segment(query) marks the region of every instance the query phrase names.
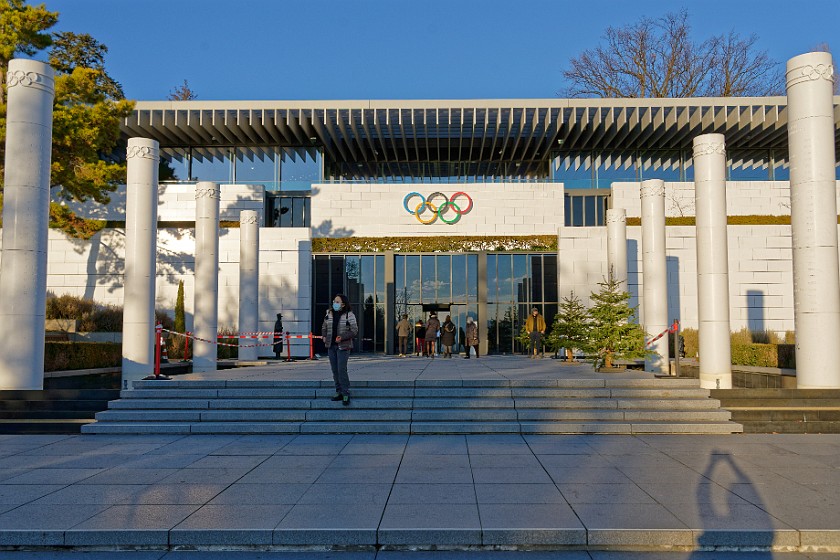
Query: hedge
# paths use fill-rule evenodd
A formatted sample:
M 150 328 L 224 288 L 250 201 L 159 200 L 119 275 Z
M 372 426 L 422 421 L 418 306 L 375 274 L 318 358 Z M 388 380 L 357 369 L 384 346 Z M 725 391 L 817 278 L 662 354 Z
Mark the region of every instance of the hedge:
M 450 252 L 473 251 L 557 251 L 557 235 L 534 235 L 532 236 L 433 236 L 411 237 L 359 237 L 337 238 L 312 238 L 312 253 L 369 252 L 399 251 L 404 252 Z
M 795 369 L 795 345 L 789 344 L 770 344 L 754 343 L 744 344 L 740 343 L 731 345 L 732 363 L 738 365 L 769 367 L 788 368 Z
M 120 367 L 122 357 L 121 344 L 98 342 L 45 342 L 45 348 L 44 367 L 46 371 L 74 370 L 110 367 Z

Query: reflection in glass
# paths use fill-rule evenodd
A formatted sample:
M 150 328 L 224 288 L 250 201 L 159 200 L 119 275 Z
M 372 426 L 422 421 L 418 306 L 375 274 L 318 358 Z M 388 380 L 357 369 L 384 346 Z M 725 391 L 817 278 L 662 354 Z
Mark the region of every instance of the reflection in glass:
M 421 266 L 422 286 L 421 301 L 425 303 L 435 302 L 436 275 L 435 274 L 435 255 L 423 255 L 421 258 Z
M 467 286 L 466 255 L 452 255 L 452 302 L 467 302 Z
M 528 268 L 528 260 L 527 255 L 521 254 L 515 254 L 513 257 L 513 272 L 512 277 L 515 299 L 507 301 L 528 301 L 530 298 L 530 286 L 531 280 Z
M 452 302 L 451 291 L 451 282 L 450 278 L 451 272 L 451 256 L 447 255 L 436 255 L 437 274 L 437 290 L 436 301 L 442 303 L 447 303 Z
M 277 155 L 276 148 L 270 147 L 236 147 L 235 178 L 236 183 L 264 184 L 268 189 L 272 189 L 277 181 Z
M 159 175 L 159 182 L 178 181 L 189 181 L 190 177 L 189 172 L 189 148 L 161 148 L 161 161 L 162 159 Z
M 375 255 L 376 290 L 376 297 L 377 303 L 385 303 L 385 255 Z
M 405 284 L 408 303 L 420 303 L 420 287 L 421 283 L 420 278 L 420 256 L 416 255 L 406 256 L 406 284 Z
M 212 181 L 222 183 L 230 183 L 233 179 L 233 164 L 230 148 L 192 148 L 192 179 L 199 181 Z
M 503 302 L 512 301 L 513 297 L 511 284 L 512 270 L 512 255 L 508 254 L 498 254 L 497 259 L 497 302 Z
M 477 279 L 478 273 L 477 266 L 478 268 L 478 255 L 474 254 L 469 254 L 467 257 L 467 282 L 468 300 L 471 302 L 476 302 L 477 300 L 478 283 Z
M 289 148 L 283 147 L 281 152 L 279 173 L 281 184 L 281 190 L 310 190 L 312 184 L 323 180 L 323 171 L 321 152 L 314 148 Z

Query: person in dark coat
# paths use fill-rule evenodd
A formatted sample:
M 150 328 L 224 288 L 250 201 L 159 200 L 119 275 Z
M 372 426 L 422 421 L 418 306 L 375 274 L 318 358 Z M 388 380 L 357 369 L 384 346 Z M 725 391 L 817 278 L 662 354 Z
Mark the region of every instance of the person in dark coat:
M 465 359 L 470 359 L 470 347 L 474 348 L 476 360 L 479 356 L 479 347 L 478 326 L 476 322 L 473 321 L 472 317 L 467 317 L 466 336 L 466 354 Z
M 422 319 L 418 319 L 414 326 L 415 332 L 415 352 L 418 357 L 425 354 L 425 327 Z
M 444 358 L 452 358 L 452 347 L 455 342 L 455 334 L 456 328 L 454 324 L 451 320 L 451 316 L 447 315 L 445 320 L 441 328 L 441 343 L 444 349 Z
M 276 315 L 277 318 L 274 325 L 273 341 L 274 341 L 273 349 L 277 359 L 281 359 L 284 347 L 283 337 L 284 335 L 283 331 L 282 314 L 278 313 Z
M 436 312 L 431 312 L 428 320 L 426 324 L 425 338 L 426 350 L 428 356 L 434 359 L 436 351 L 436 345 L 437 339 L 440 334 L 441 323 L 437 318 Z

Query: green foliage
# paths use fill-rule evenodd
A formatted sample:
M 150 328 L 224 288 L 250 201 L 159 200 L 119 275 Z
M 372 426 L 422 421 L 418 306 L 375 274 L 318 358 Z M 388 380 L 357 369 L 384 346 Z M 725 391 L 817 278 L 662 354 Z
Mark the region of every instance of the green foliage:
M 118 306 L 98 304 L 92 301 L 76 296 L 66 294 L 61 296 L 48 296 L 46 304 L 46 319 L 69 319 L 78 321 L 78 332 L 122 332 L 122 308 Z
M 599 282 L 600 290 L 591 294 L 591 299 L 594 303 L 589 312 L 591 320 L 589 332 L 590 348 L 597 352 L 598 356 L 603 359 L 605 367 L 611 367 L 613 359 L 635 359 L 644 357 L 648 352 L 645 348 L 645 333 L 641 326 L 631 321 L 635 318 L 635 308 L 630 307 L 628 303 L 630 296 L 629 292 L 621 290 L 620 283 L 610 274 L 603 282 Z
M 519 333 L 514 339 L 520 344 L 521 344 L 523 349 L 527 352 L 530 345 L 530 333 L 526 329 L 524 322 Z
M 532 236 L 501 236 L 497 237 L 475 236 L 382 237 L 312 238 L 312 251 L 317 253 L 346 252 L 379 252 L 390 251 L 413 252 L 454 252 L 496 250 L 515 251 L 557 251 L 557 237 L 552 235 L 536 235 Z
M 588 311 L 577 295 L 572 292 L 571 296 L 562 298 L 558 312 L 554 318 L 553 324 L 546 338 L 548 346 L 555 351 L 562 347 L 569 349 L 577 348 L 585 352 L 589 350 L 589 338 L 590 320 Z
M 185 321 L 184 285 L 183 280 L 179 280 L 175 306 L 174 331 L 183 333 L 186 330 Z
M 84 219 L 79 217 L 65 206 L 58 203 L 50 203 L 50 226 L 62 230 L 70 236 L 75 238 L 88 240 L 105 227 L 106 221 L 102 220 Z
M 689 328 L 683 329 L 680 332 L 684 339 L 685 351 L 686 358 L 694 358 L 698 356 L 699 350 L 699 333 L 698 329 Z
M 775 216 L 777 215 L 731 215 L 727 217 L 727 225 L 791 225 L 791 217 L 788 215 Z M 678 216 L 676 217 L 666 217 L 666 226 L 692 226 L 696 225 L 695 217 L 691 216 Z M 628 226 L 641 226 L 641 217 L 628 217 L 626 222 Z M 838 223 L 840 223 L 840 216 L 838 216 Z
M 119 146 L 120 121 L 131 113 L 134 103 L 122 99 L 121 87 L 105 73 L 104 58 L 107 48 L 88 35 L 63 32 L 55 35 L 55 46 L 49 56 L 56 69 L 51 166 L 51 186 L 61 187 L 60 198 L 83 202 L 89 199 L 105 204 L 110 200 L 108 196 L 125 178 L 125 164 L 111 155 Z M 54 42 L 46 31 L 56 23 L 59 14 L 45 10 L 44 6 L 28 6 L 21 0 L 0 0 L 0 71 L 5 76 L 10 59 L 19 54 L 34 56 Z M 56 220 L 52 225 L 75 237 L 87 238 L 101 226 L 95 223 L 84 225 L 85 220 L 73 216 L 67 209 L 50 213 Z M 0 98 L 0 182 L 4 174 L 2 167 L 5 161 L 5 81 L 3 81 L 3 94 Z
M 45 356 L 44 363 L 45 371 L 73 370 L 110 367 L 115 367 L 121 365 L 122 354 L 121 349 L 121 344 L 94 342 L 75 343 L 71 342 L 46 342 L 45 347 Z
M 731 344 L 732 364 L 765 367 L 795 368 L 795 345 L 760 343 L 745 343 L 740 342 Z
M 219 327 L 218 332 L 222 337 L 217 340 L 221 343 L 238 345 L 239 338 L 234 337 L 223 337 L 226 335 L 233 335 L 238 333 L 237 329 L 230 327 Z M 218 359 L 234 359 L 238 357 L 238 346 L 224 346 L 220 343 L 217 347 L 217 355 Z

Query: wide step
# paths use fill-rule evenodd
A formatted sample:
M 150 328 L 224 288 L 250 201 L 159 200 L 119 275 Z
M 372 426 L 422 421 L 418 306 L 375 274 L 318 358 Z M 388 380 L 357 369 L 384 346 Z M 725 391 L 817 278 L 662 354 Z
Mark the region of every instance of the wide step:
M 121 399 L 110 402 L 109 409 L 96 415 L 96 422 L 83 427 L 83 433 L 146 433 L 188 434 L 193 433 L 266 434 L 366 433 L 371 434 L 459 434 L 514 433 L 541 434 L 590 433 L 619 434 L 648 433 L 739 433 L 743 427 L 730 421 L 731 415 L 693 379 L 605 378 L 595 379 L 369 381 L 355 383 L 350 407 L 331 401 L 334 391 L 330 381 L 267 382 L 263 381 L 148 381 L 139 383 L 135 390 L 121 392 Z

